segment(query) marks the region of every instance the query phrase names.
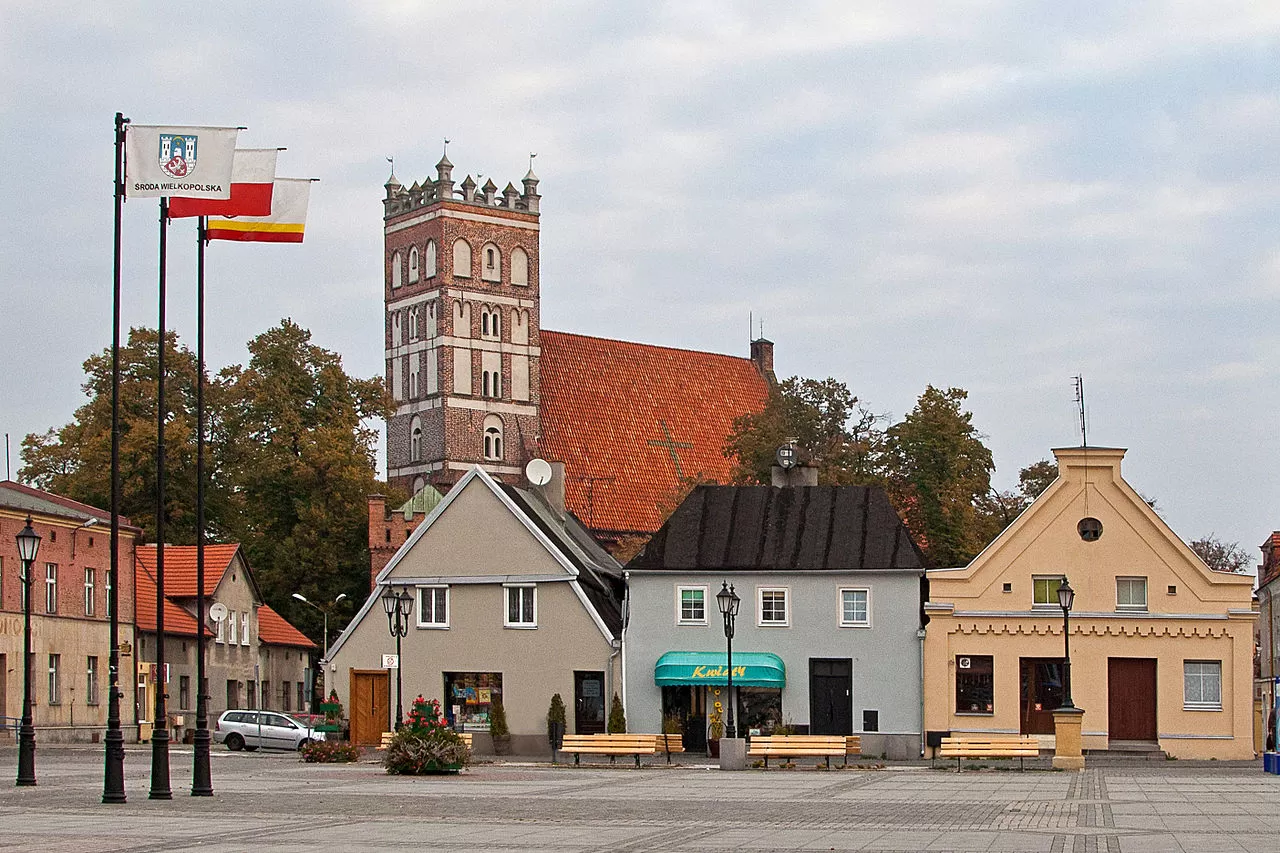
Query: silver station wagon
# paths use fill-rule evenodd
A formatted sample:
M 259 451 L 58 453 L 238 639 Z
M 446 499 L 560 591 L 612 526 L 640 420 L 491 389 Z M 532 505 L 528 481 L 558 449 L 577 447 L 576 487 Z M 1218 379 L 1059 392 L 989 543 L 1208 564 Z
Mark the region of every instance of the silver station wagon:
M 253 751 L 260 747 L 268 748 L 294 750 L 311 741 L 325 740 L 325 733 L 316 731 L 279 712 L 253 710 L 229 710 L 222 713 L 215 725 L 213 740 L 218 743 L 224 743 L 232 751 L 244 750 Z

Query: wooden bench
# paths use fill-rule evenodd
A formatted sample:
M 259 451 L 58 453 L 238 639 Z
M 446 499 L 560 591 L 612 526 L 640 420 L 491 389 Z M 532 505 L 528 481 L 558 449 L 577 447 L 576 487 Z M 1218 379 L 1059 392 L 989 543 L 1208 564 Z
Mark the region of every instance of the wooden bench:
M 1019 758 L 1021 769 L 1025 769 L 1024 762 L 1026 757 L 1037 757 L 1039 753 L 1039 745 L 1036 737 L 1027 735 L 986 735 L 969 734 L 943 737 L 939 754 L 944 758 L 956 758 L 958 771 L 963 758 Z
M 847 756 L 847 741 L 845 736 L 807 735 L 775 735 L 751 737 L 747 756 L 764 758 L 764 767 L 768 767 L 768 758 L 822 757 L 826 759 L 826 764 L 829 768 L 831 756 Z
M 616 763 L 617 755 L 633 755 L 638 769 L 641 755 L 655 755 L 657 750 L 656 736 L 651 734 L 594 734 L 588 735 L 566 734 L 563 739 L 561 750 L 575 755 L 575 765 L 580 765 L 580 754 L 592 754 L 609 755 L 611 763 Z
M 655 751 L 658 753 L 665 753 L 667 757 L 667 763 L 671 763 L 671 754 L 685 752 L 681 734 L 673 734 L 661 733 L 653 736 L 655 740 Z
M 395 736 L 395 731 L 382 732 L 381 742 L 377 749 L 382 750 L 387 749 L 390 742 Z M 472 750 L 473 733 L 467 732 L 465 733 L 458 733 L 467 749 Z
M 848 767 L 848 756 L 861 756 L 861 748 L 860 735 L 849 735 L 845 737 L 845 755 L 844 766 Z

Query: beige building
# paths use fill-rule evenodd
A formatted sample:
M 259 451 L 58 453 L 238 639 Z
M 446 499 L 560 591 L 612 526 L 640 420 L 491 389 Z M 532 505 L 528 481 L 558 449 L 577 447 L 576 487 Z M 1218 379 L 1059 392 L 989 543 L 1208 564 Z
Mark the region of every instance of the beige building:
M 476 751 L 490 752 L 489 715 L 494 697 L 501 697 L 516 752 L 532 753 L 547 750 L 546 716 L 553 693 L 560 693 L 568 709 L 568 732 L 603 732 L 609 696 L 621 690 L 620 628 L 621 568 L 588 535 L 556 498 L 498 483 L 480 468 L 472 468 L 426 518 L 380 572 L 370 597 L 327 654 L 330 680 L 348 714 L 353 742 L 374 745 L 395 723 L 396 671 L 384 666 L 383 657 L 397 650 L 380 597 L 389 590 L 407 590 L 415 601 L 407 634 L 402 641 L 403 712 L 406 716 L 416 695 L 437 699 L 456 729 L 473 732 Z
M 28 518 L 41 541 L 31 576 L 33 718 L 38 742 L 95 741 L 104 736 L 108 711 L 110 522 L 109 512 L 11 481 L 0 482 L 0 717 L 0 743 L 12 741 L 13 726 L 23 713 L 23 644 L 24 619 L 21 570 L 15 539 Z M 133 664 L 130 652 L 134 618 L 133 549 L 139 530 L 121 519 L 119 557 L 120 587 L 118 591 L 121 687 L 127 691 Z M 131 729 L 135 718 L 127 700 L 121 707 L 122 724 Z
M 1254 610 L 1251 600 L 1253 576 L 1211 571 L 1121 477 L 1122 449 L 1090 447 L 1055 450 L 1060 477 L 967 567 L 929 571 L 925 650 L 925 729 L 930 731 L 1037 734 L 1046 748 L 1053 744 L 1052 712 L 1063 700 L 1064 621 L 1056 591 L 1065 576 L 1076 592 L 1070 619 L 1071 696 L 1083 712 L 1084 749 L 1161 749 L 1171 757 L 1235 759 L 1253 758 L 1252 698 Z

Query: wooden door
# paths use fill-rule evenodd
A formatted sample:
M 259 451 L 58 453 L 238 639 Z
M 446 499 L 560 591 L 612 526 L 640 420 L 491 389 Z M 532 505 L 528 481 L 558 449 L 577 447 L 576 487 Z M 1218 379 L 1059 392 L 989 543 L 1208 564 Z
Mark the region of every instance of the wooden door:
M 389 673 L 379 670 L 368 671 L 350 670 L 350 707 L 348 711 L 351 729 L 351 743 L 362 746 L 379 746 L 383 732 L 390 731 Z
M 824 735 L 852 735 L 852 659 L 810 659 L 810 733 Z
M 1128 740 L 1157 741 L 1157 707 L 1156 659 L 1108 658 L 1108 731 L 1110 740 Z

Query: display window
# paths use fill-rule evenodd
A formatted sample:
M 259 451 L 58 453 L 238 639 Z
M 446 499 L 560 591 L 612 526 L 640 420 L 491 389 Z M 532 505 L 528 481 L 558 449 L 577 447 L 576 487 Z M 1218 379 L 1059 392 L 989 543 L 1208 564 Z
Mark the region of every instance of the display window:
M 446 715 L 452 727 L 457 731 L 474 732 L 489 732 L 491 707 L 494 699 L 502 700 L 502 673 L 453 673 L 445 672 L 444 677 L 446 701 L 445 705 Z

